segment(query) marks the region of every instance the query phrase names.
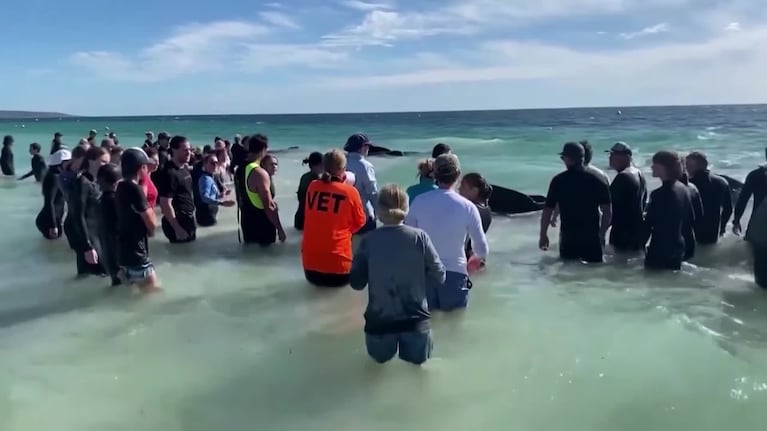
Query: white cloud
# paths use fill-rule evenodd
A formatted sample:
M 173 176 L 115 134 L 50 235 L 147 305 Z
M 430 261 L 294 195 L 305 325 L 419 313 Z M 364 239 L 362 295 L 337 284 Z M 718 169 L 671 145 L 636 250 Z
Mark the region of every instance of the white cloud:
M 740 23 L 738 22 L 730 22 L 725 28 L 725 30 L 730 31 L 740 31 L 741 29 Z
M 647 27 L 635 32 L 624 33 L 620 33 L 620 37 L 627 40 L 635 39 L 635 38 L 653 35 L 663 33 L 670 32 L 670 26 L 665 23 L 660 23 L 655 25 Z
M 262 20 L 273 25 L 290 29 L 300 29 L 300 25 L 294 20 L 289 16 L 280 12 L 270 11 L 268 12 L 261 12 L 259 15 Z
M 701 81 L 700 90 L 711 86 L 702 77 L 717 79 L 721 83 L 721 77 L 751 76 L 747 83 L 762 82 L 759 78 L 767 64 L 767 48 L 760 41 L 767 37 L 767 26 L 757 30 L 726 33 L 706 41 L 663 45 L 653 47 L 610 51 L 585 51 L 563 46 L 531 42 L 504 41 L 488 42 L 477 48 L 492 63 L 484 67 L 454 66 L 419 68 L 386 74 L 375 74 L 359 76 L 334 77 L 323 81 L 328 87 L 341 90 L 359 88 L 392 87 L 412 87 L 426 85 L 497 81 L 506 82 L 525 80 L 550 80 L 562 84 L 602 88 L 611 83 L 619 85 L 642 86 L 670 82 L 686 85 L 687 81 Z M 767 91 L 767 82 L 761 86 L 762 94 Z
M 321 46 L 265 43 L 262 39 L 269 34 L 269 29 L 259 24 L 234 21 L 224 21 L 204 25 L 196 24 L 177 29 L 171 37 L 139 51 L 135 56 L 109 51 L 84 51 L 73 54 L 70 58 L 71 62 L 103 77 L 115 80 L 137 82 L 159 82 L 186 75 L 224 70 L 234 64 L 239 65 L 241 71 L 246 73 L 286 65 L 302 65 L 312 68 L 328 68 L 344 60 L 347 53 Z
M 369 2 L 358 0 L 340 0 L 340 4 L 349 8 L 361 11 L 386 10 L 393 8 L 393 5 L 389 3 L 377 2 Z
M 418 11 L 407 11 L 372 9 L 365 16 L 362 22 L 325 36 L 326 43 L 334 45 L 362 46 L 369 45 L 392 45 L 399 40 L 418 39 L 426 37 L 447 34 L 471 34 L 493 29 L 507 29 L 530 25 L 542 20 L 575 16 L 593 16 L 614 14 L 635 9 L 648 8 L 672 9 L 693 0 L 495 0 L 453 0 L 442 3 L 437 9 Z

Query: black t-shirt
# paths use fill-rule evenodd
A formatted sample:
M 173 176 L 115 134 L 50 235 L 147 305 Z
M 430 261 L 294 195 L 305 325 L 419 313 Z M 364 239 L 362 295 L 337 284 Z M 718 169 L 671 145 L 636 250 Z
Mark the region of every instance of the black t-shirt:
M 149 264 L 148 249 L 148 233 L 140 213 L 146 211 L 149 207 L 146 197 L 141 187 L 134 182 L 128 180 L 119 182 L 115 195 L 117 218 L 118 252 L 118 262 L 120 266 L 134 267 Z
M 194 191 L 194 184 L 191 172 L 186 166 L 182 167 L 178 167 L 173 161 L 168 161 L 163 167 L 158 176 L 156 184 L 160 198 L 168 198 L 172 199 L 172 205 L 177 215 L 186 216 L 192 218 L 195 212 Z
M 599 234 L 600 220 L 599 205 L 609 205 L 611 201 L 610 190 L 608 184 L 595 175 L 584 170 L 575 168 L 567 170 L 555 176 L 551 181 L 546 200 L 546 207 L 552 209 L 559 205 L 561 221 L 561 234 L 566 235 L 584 235 Z

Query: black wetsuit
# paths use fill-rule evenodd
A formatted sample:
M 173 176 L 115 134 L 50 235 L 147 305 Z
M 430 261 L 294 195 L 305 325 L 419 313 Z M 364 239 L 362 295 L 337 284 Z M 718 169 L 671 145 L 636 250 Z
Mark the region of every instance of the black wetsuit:
M 679 270 L 684 259 L 686 250 L 684 230 L 686 226 L 691 226 L 694 219 L 692 201 L 690 195 L 689 188 L 679 181 L 666 181 L 662 186 L 651 193 L 641 239 L 641 244 L 646 244 L 650 238 L 650 244 L 647 250 L 645 260 L 645 267 L 649 269 L 670 270 Z
M 50 153 L 51 155 L 62 149 L 64 147 L 62 142 L 60 141 L 56 141 L 55 139 L 52 141 Z
M 644 213 L 647 203 L 647 193 L 646 182 L 641 172 L 632 166 L 616 174 L 610 187 L 612 203 L 612 217 L 610 239 L 610 243 L 617 251 L 626 252 L 640 251 L 645 247 L 640 242 Z
M 100 258 L 103 253 L 100 234 L 101 206 L 99 200 L 101 196 L 100 190 L 94 180 L 87 171 L 76 176 L 70 187 L 67 194 L 68 213 L 64 226 L 70 246 L 76 253 L 77 275 L 102 275 L 106 273 Z M 84 257 L 84 253 L 94 249 L 99 257 L 98 264 L 88 264 Z
M 735 207 L 733 221 L 739 223 L 745 211 L 747 204 L 753 194 L 754 202 L 753 208 L 758 208 L 767 195 L 767 166 L 762 166 L 750 172 L 747 176 Z
M 688 222 L 686 221 L 683 227 L 683 234 L 685 241 L 685 250 L 684 261 L 694 258 L 696 249 L 695 224 L 704 218 L 704 210 L 700 192 L 694 184 L 690 183 L 682 183 L 687 186 L 693 211 L 693 219 Z
M 559 206 L 561 218 L 560 240 L 559 249 L 561 258 L 565 260 L 580 260 L 594 263 L 603 261 L 603 246 L 600 235 L 600 205 L 611 205 L 611 199 L 609 186 L 604 180 L 580 167 L 568 169 L 553 178 L 550 185 L 545 204 L 548 209 L 553 209 Z
M 191 173 L 187 167 L 178 167 L 174 162 L 169 160 L 163 168 L 161 173 L 158 177 L 159 182 L 157 183 L 158 193 L 160 198 L 168 198 L 172 199 L 172 206 L 174 210 L 176 218 L 181 227 L 186 231 L 188 238 L 182 241 L 176 239 L 175 231 L 169 222 L 163 216 L 162 223 L 162 231 L 171 243 L 188 242 L 193 242 L 196 238 L 196 228 L 194 194 L 194 185 Z
M 726 228 L 733 211 L 732 198 L 729 186 L 725 179 L 706 171 L 704 171 L 690 178 L 690 182 L 696 186 L 700 194 L 703 208 L 703 217 L 695 221 L 695 238 L 699 244 L 715 244 L 721 235 L 724 235 Z
M 490 209 L 487 205 L 475 204 L 479 212 L 482 226 L 484 233 L 487 233 L 492 222 L 492 213 Z M 470 258 L 473 254 L 471 240 L 467 238 L 465 249 L 466 258 Z
M 43 180 L 47 167 L 44 158 L 39 154 L 34 154 L 31 160 L 31 170 L 26 174 L 19 178 L 19 180 L 23 180 L 31 176 L 34 176 L 36 181 L 39 182 Z
M 248 150 L 241 144 L 237 143 L 231 146 L 231 160 L 230 169 L 233 174 L 237 171 L 238 168 L 244 167 L 247 163 Z
M 11 146 L 4 146 L 1 151 L 0 156 L 0 170 L 3 175 L 15 176 L 14 157 Z
M 294 228 L 302 232 L 304 226 L 306 197 L 310 183 L 319 177 L 316 173 L 309 171 L 302 175 L 299 184 L 297 192 L 298 203 L 298 207 L 294 217 Z
M 118 261 L 118 239 L 117 220 L 118 220 L 115 191 L 109 190 L 103 190 L 99 202 L 99 236 L 101 240 L 101 251 L 98 257 L 111 277 L 113 285 L 117 285 L 121 282 L 118 277 L 119 268 Z
M 35 222 L 38 229 L 45 238 L 50 239 L 55 239 L 60 237 L 63 232 L 63 228 L 62 224 L 65 208 L 65 201 L 64 196 L 59 186 L 58 178 L 60 174 L 60 166 L 55 166 L 48 169 L 42 183 L 42 192 L 44 199 L 43 207 L 37 217 Z M 58 229 L 58 235 L 54 238 L 49 235 L 49 231 L 54 228 Z

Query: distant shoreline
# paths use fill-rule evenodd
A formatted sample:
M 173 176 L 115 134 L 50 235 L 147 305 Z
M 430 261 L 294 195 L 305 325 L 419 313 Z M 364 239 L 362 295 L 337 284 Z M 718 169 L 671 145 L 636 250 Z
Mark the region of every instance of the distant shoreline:
M 490 112 L 551 111 L 586 110 L 621 110 L 659 108 L 711 108 L 754 107 L 767 106 L 767 103 L 744 103 L 742 104 L 712 104 L 690 105 L 635 105 L 578 107 L 522 108 L 501 108 L 458 110 L 403 111 L 363 112 L 316 112 L 274 113 L 252 113 L 248 114 L 240 113 L 181 114 L 119 115 L 76 115 L 52 112 L 16 111 L 6 111 L 0 110 L 0 121 L 38 119 L 45 120 L 64 118 L 70 119 L 135 118 L 155 118 L 196 117 L 200 118 L 223 117 L 273 117 L 296 116 L 337 116 L 341 115 L 354 116 L 381 115 L 424 114 L 440 114 Z
M 43 119 L 48 119 L 69 118 L 73 117 L 72 115 L 63 113 L 53 112 L 20 111 L 0 110 L 0 120 L 10 120 Z

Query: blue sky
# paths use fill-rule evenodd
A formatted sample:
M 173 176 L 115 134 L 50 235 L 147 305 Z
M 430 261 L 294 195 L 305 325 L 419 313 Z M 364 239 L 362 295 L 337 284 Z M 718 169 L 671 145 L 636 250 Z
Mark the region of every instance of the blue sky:
M 48 110 L 85 115 L 334 112 L 352 112 L 625 105 L 741 103 L 767 102 L 767 5 L 763 0 L 289 0 L 274 2 L 246 0 L 185 1 L 177 0 L 76 0 L 68 3 L 49 0 L 3 0 L 4 36 L 0 42 L 0 54 L 5 60 L 0 71 L 0 109 Z

